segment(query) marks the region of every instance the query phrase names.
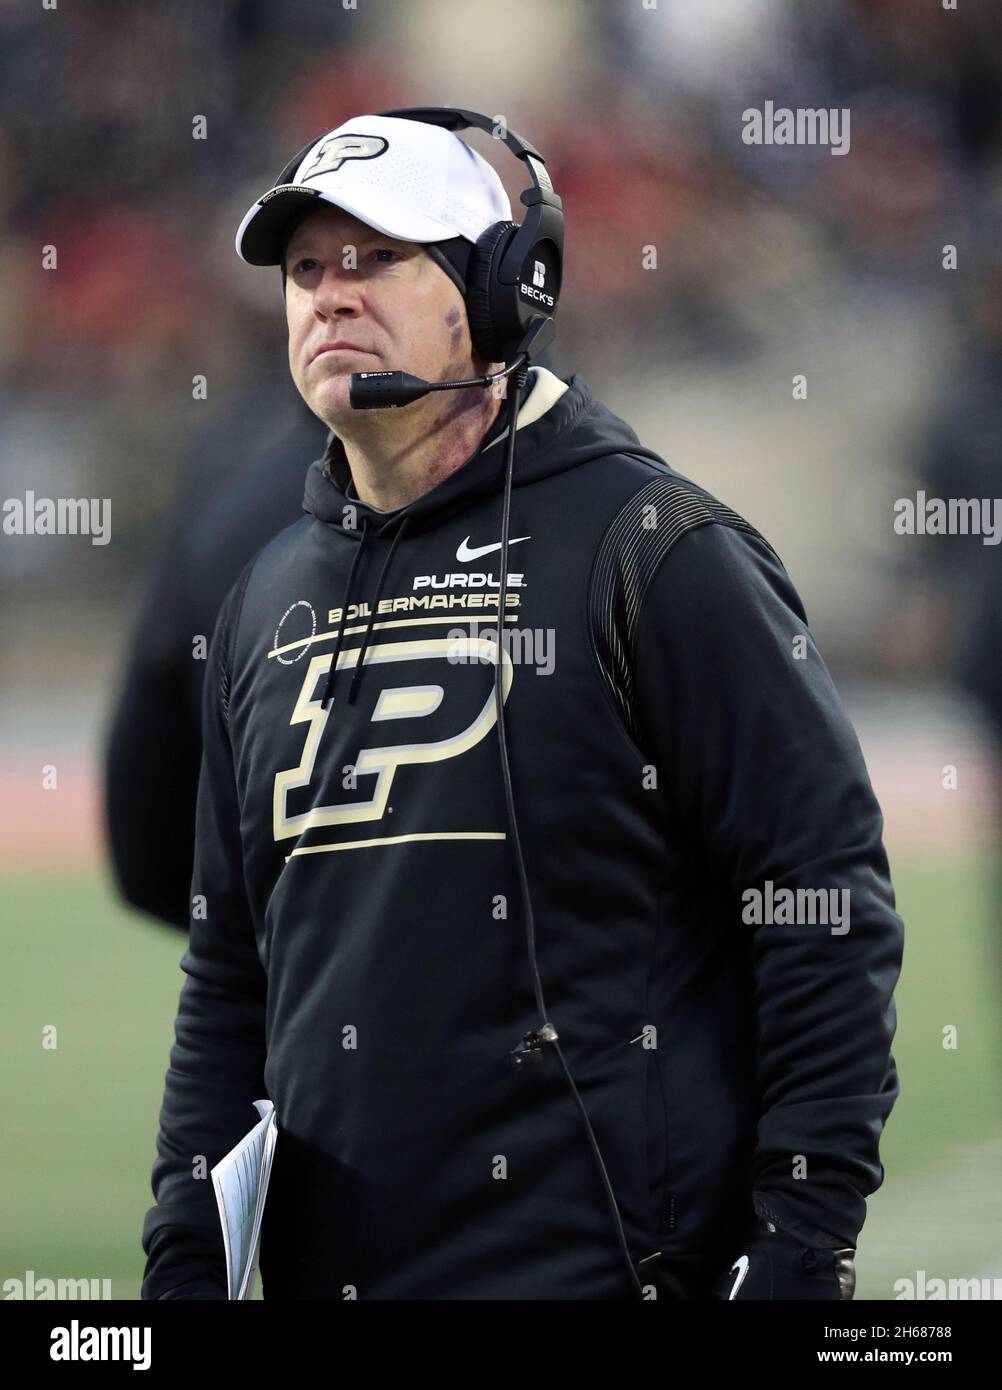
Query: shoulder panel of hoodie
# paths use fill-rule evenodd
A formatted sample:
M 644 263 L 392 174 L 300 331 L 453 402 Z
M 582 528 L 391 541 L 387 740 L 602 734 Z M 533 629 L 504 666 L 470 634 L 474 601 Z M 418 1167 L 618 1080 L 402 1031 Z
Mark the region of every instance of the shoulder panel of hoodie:
M 677 473 L 662 461 L 662 468 L 623 504 L 607 527 L 593 560 L 588 589 L 589 626 L 601 676 L 630 737 L 636 744 L 641 736 L 633 678 L 635 648 L 639 618 L 647 592 L 663 560 L 682 537 L 695 528 L 716 524 L 738 529 L 758 538 L 772 551 L 773 547 L 747 520 L 695 482 Z M 633 455 L 650 464 L 652 460 L 648 455 Z
M 247 563 L 221 606 L 218 621 L 220 631 L 219 654 L 219 667 L 217 673 L 209 673 L 218 679 L 220 703 L 224 719 L 228 722 L 231 679 L 234 664 L 237 630 L 248 583 L 257 559 L 256 555 Z

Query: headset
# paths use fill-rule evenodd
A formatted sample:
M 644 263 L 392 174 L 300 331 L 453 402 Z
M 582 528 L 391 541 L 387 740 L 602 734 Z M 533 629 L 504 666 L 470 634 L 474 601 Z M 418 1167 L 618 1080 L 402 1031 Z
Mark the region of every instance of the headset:
M 505 730 L 501 648 L 507 593 L 511 490 L 514 464 L 515 425 L 532 352 L 540 352 L 553 341 L 563 268 L 564 218 L 561 198 L 555 192 L 540 151 L 496 118 L 456 107 L 415 107 L 372 113 L 444 127 L 453 132 L 476 127 L 501 141 L 527 166 L 532 183 L 519 197 L 527 211 L 521 224 L 502 219 L 485 229 L 471 250 L 464 285 L 440 256 L 436 257 L 464 293 L 473 349 L 489 363 L 503 362 L 505 370 L 462 381 L 429 382 L 400 371 L 352 373 L 349 404 L 356 409 L 400 408 L 430 391 L 491 386 L 509 376 L 506 462 L 498 602 L 498 652 L 494 679 L 496 717 L 507 813 L 524 909 L 529 963 L 539 1022 L 508 1055 L 516 1070 L 541 1062 L 544 1046 L 551 1046 L 580 1113 L 611 1212 L 619 1248 L 628 1270 L 632 1294 L 643 1300 L 644 1291 L 627 1244 L 621 1215 L 590 1119 L 559 1045 L 557 1029 L 548 1018 L 535 952 L 535 926 L 514 801 Z M 291 182 L 300 163 L 321 136 L 316 136 L 288 163 L 275 185 Z M 643 1266 L 660 1258 L 660 1250 L 635 1263 Z
M 464 294 L 473 348 L 487 362 L 509 362 L 521 353 L 542 352 L 555 338 L 554 320 L 562 281 L 564 226 L 562 199 L 556 194 L 539 150 L 494 118 L 456 107 L 394 109 L 373 114 L 440 126 L 453 132 L 476 127 L 503 141 L 512 153 L 525 162 L 533 183 L 519 196 L 527 211 L 521 224 L 503 219 L 491 225 L 479 237 L 470 255 Z M 292 182 L 297 168 L 324 133 L 311 139 L 281 171 L 274 186 Z M 394 375 L 383 373 L 352 374 L 366 378 Z M 380 408 L 366 403 L 356 408 Z M 383 405 L 398 404 L 385 398 Z

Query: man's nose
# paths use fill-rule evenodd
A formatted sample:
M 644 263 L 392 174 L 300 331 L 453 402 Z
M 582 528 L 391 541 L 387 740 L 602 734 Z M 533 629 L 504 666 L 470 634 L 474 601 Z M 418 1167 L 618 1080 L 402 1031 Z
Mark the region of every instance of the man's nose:
M 313 306 L 315 311 L 327 317 L 345 310 L 357 311 L 361 308 L 364 287 L 363 278 L 357 269 L 343 265 L 339 258 L 328 263 L 314 292 Z

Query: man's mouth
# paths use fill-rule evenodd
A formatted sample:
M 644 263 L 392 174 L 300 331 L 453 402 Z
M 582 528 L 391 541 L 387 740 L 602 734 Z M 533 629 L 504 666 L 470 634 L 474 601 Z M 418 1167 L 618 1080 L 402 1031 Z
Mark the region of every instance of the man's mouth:
M 312 360 L 317 360 L 322 357 L 337 354 L 348 354 L 352 353 L 364 355 L 374 355 L 369 350 L 363 349 L 352 344 L 338 343 L 321 347 L 314 355 Z

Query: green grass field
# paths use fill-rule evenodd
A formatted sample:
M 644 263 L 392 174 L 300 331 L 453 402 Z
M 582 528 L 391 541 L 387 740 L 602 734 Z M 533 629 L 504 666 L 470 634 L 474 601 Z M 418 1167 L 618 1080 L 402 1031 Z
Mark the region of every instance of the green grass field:
M 0 1280 L 34 1270 L 37 1277 L 110 1278 L 115 1298 L 137 1298 L 144 1260 L 140 1239 L 143 1214 L 152 1201 L 149 1185 L 159 1107 L 182 976 L 178 968 L 185 938 L 122 908 L 105 878 L 96 874 L 42 878 L 29 874 L 6 877 L 2 886 L 7 926 L 0 994 L 0 1024 L 3 1109 L 0 1208 Z M 897 996 L 899 1020 L 895 1049 L 903 1090 L 885 1132 L 881 1156 L 887 1173 L 883 1188 L 871 1199 L 858 1259 L 858 1298 L 893 1297 L 893 1281 L 924 1268 L 931 1277 L 1002 1275 L 1002 1090 L 1000 1086 L 1002 955 L 987 864 L 974 861 L 949 867 L 894 864 L 899 906 L 906 923 L 905 965 Z M 943 1028 L 958 1028 L 957 1050 L 943 1049 Z M 55 1027 L 58 1047 L 43 1048 L 43 1029 Z

